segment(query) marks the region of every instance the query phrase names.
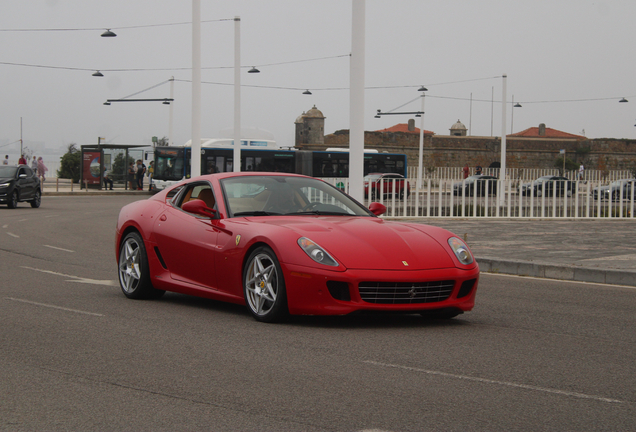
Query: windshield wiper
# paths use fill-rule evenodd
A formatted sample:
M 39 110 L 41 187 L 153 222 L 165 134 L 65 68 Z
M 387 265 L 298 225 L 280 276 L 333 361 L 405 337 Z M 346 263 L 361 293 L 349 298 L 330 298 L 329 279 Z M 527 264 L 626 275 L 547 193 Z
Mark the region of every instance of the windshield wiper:
M 315 210 L 311 210 L 313 211 L 296 212 L 290 213 L 285 214 L 288 215 L 325 215 L 344 216 L 353 216 L 353 215 L 345 212 L 323 211 Z
M 261 211 L 243 211 L 245 212 L 241 212 L 235 213 L 233 215 L 234 217 L 247 216 L 265 216 L 280 215 L 280 213 L 276 213 Z

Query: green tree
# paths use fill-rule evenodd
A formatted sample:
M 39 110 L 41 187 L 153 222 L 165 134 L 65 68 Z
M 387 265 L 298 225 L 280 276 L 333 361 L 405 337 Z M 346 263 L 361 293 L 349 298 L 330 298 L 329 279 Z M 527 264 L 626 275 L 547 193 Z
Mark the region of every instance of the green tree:
M 565 162 L 565 170 L 568 171 L 577 170 L 579 167 L 576 162 L 566 157 Z M 555 159 L 554 166 L 560 170 L 561 172 L 563 169 L 563 157 L 559 157 Z M 564 173 L 561 174 L 564 175 Z
M 116 156 L 113 162 L 112 168 L 112 172 L 116 174 L 117 176 L 121 175 L 124 180 L 127 180 L 128 166 L 132 161 L 134 164 L 134 158 L 129 155 L 128 158 L 128 162 L 125 161 L 125 153 L 121 152 L 116 155 Z
M 70 178 L 74 183 L 78 183 L 80 179 L 81 151 L 77 147 L 75 143 L 68 144 L 67 152 L 60 158 L 60 167 L 57 172 L 58 178 Z

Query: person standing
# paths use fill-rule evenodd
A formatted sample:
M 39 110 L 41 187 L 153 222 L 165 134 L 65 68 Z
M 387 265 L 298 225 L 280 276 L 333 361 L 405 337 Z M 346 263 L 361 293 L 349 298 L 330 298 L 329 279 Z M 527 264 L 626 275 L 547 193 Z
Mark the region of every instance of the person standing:
M 37 176 L 37 163 L 36 156 L 33 156 L 33 159 L 31 163 L 31 168 Z
M 45 182 L 45 175 L 48 170 L 48 169 L 45 165 L 42 157 L 39 157 L 37 161 L 37 174 L 43 184 L 44 180 Z
M 462 171 L 463 171 L 463 178 L 466 179 L 469 175 L 469 167 L 467 162 Z
M 8 155 L 5 155 L 5 159 L 3 159 L 3 165 L 8 165 L 8 161 L 9 157 Z
M 148 169 L 149 187 L 149 191 L 152 191 L 152 180 L 154 173 L 154 161 L 150 161 Z
M 477 176 L 482 174 L 482 168 L 479 164 L 478 166 L 477 164 L 475 172 Z
M 579 168 L 578 178 L 581 182 L 584 178 L 584 171 L 585 169 L 583 164 L 581 163 L 580 167 Z
M 130 190 L 134 190 L 136 189 L 135 185 L 136 181 L 136 175 L 134 162 L 130 162 L 129 164 L 128 171 L 128 178 L 129 186 Z
M 146 166 L 143 164 L 142 160 L 137 160 L 137 170 L 136 174 L 137 182 L 137 189 L 139 190 L 143 190 L 143 185 L 144 175 L 146 171 Z
M 19 159 L 18 164 L 21 165 L 27 165 L 27 161 L 25 157 L 23 156 L 25 155 L 21 155 L 21 157 Z

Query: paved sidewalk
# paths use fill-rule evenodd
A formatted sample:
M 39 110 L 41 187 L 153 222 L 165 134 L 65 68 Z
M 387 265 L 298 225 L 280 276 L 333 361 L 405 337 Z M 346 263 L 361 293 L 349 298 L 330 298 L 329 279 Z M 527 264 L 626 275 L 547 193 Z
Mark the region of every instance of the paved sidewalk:
M 632 239 L 636 229 L 636 219 L 628 220 L 495 220 L 476 219 L 452 220 L 435 218 L 421 222 L 445 228 L 466 239 L 477 259 L 482 271 L 589 282 L 636 286 L 636 243 Z
M 636 228 L 636 219 L 622 220 L 525 220 L 503 219 L 456 219 L 442 218 L 420 219 L 400 219 L 396 220 L 429 224 L 447 229 L 466 240 L 477 259 L 482 271 L 489 272 L 588 282 L 636 286 L 636 243 L 633 239 Z M 149 196 L 149 191 L 127 191 L 123 189 L 108 190 L 80 189 L 76 183 L 71 193 L 70 183 L 60 183 L 56 191 L 55 180 L 45 182 L 43 196 L 67 195 L 92 196 L 119 194 Z
M 59 182 L 55 179 L 50 179 L 45 181 L 42 190 L 44 196 L 61 196 L 79 194 L 87 196 L 96 195 L 120 194 L 129 195 L 150 195 L 150 193 L 147 189 L 148 185 L 145 185 L 146 190 L 140 191 L 127 190 L 122 187 L 115 187 L 113 191 L 104 189 L 103 191 L 96 188 L 80 189 L 80 185 L 76 183 L 72 185 L 68 179 L 60 179 Z

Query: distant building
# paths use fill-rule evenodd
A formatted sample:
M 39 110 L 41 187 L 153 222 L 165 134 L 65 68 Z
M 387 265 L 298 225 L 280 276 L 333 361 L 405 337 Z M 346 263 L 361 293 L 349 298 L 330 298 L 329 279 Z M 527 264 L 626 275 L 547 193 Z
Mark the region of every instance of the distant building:
M 296 119 L 295 124 L 295 145 L 304 144 L 324 144 L 324 127 L 325 117 L 321 111 L 314 106 L 309 111 L 305 112 Z
M 550 128 L 547 128 L 545 124 L 541 123 L 538 127 L 533 127 L 529 128 L 517 133 L 506 135 L 509 137 L 541 138 L 554 139 L 579 139 L 583 140 L 587 139 L 585 136 L 577 135 L 565 132 Z
M 409 133 L 413 133 L 420 134 L 420 129 L 415 126 L 415 119 L 409 119 L 408 123 L 400 123 L 393 126 L 385 129 L 378 130 L 375 132 L 390 133 L 395 133 L 400 132 Z M 424 135 L 434 135 L 434 132 L 426 130 L 424 130 Z
M 455 124 L 451 126 L 450 131 L 450 135 L 453 136 L 467 136 L 467 129 L 465 125 L 458 120 Z

